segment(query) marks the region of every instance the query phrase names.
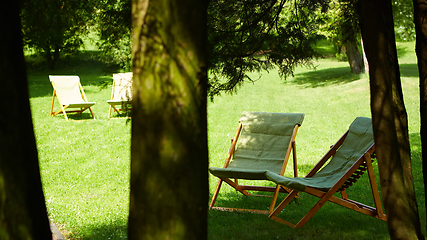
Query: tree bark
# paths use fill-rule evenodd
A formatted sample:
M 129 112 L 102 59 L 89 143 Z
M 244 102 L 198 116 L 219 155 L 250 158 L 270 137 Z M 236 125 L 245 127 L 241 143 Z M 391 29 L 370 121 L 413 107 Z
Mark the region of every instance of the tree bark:
M 420 131 L 422 147 L 423 170 L 424 182 L 425 190 L 427 189 L 427 18 L 427 0 L 413 0 L 414 8 L 414 18 L 416 34 L 416 51 L 418 63 L 418 67 L 420 82 L 420 107 L 421 127 Z M 425 191 L 425 194 L 427 197 L 427 192 Z M 427 203 L 425 203 L 425 204 L 427 208 Z
M 369 66 L 367 58 L 365 52 L 365 50 L 363 42 L 363 38 L 361 36 L 361 40 L 362 50 L 363 56 L 364 70 L 366 74 L 369 74 Z
M 50 47 L 47 47 L 44 49 L 45 53 L 45 58 L 47 62 L 47 64 L 49 68 L 49 69 L 53 70 L 54 68 L 54 66 L 51 52 Z
M 359 74 L 363 72 L 364 72 L 364 67 L 363 60 L 357 46 L 357 44 L 355 40 L 353 41 L 348 41 L 344 43 L 346 53 L 351 70 L 352 73 Z
M 376 150 L 379 167 L 381 187 L 385 209 L 388 219 L 388 227 L 391 239 L 424 239 L 421 228 L 414 188 L 412 175 L 407 116 L 403 99 L 394 33 L 391 0 L 360 0 L 361 29 L 370 71 L 371 105 L 371 109 Z
M 0 61 L 1 79 L 0 96 L 7 101 L 7 106 L 0 115 L 0 239 L 52 239 L 47 216 L 38 163 L 38 157 L 32 122 L 28 91 L 26 71 L 22 46 L 21 29 L 19 15 L 18 1 L 10 1 L 8 6 L 0 9 L 0 28 L 3 34 L 0 40 Z
M 52 64 L 52 69 L 55 69 L 59 61 L 60 55 L 60 50 L 58 46 L 56 46 L 54 50 L 54 52 Z
M 170 0 L 136 0 L 133 4 L 133 93 L 131 156 L 131 186 L 129 223 L 128 227 L 129 239 L 207 239 L 208 170 L 206 97 L 207 86 L 206 21 L 207 1 L 193 0 L 174 1 Z

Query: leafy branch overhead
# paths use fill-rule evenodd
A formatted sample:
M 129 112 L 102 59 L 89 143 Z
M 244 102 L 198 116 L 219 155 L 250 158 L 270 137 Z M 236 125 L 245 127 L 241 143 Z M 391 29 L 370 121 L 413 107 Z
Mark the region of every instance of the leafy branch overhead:
M 208 42 L 210 78 L 209 83 L 209 94 L 211 98 L 223 92 L 233 92 L 245 81 L 256 81 L 249 74 L 254 71 L 260 76 L 261 72 L 277 67 L 281 76 L 285 78 L 293 73 L 294 68 L 298 65 L 310 66 L 311 60 L 317 56 L 312 47 L 321 37 L 317 32 L 316 26 L 319 19 L 309 14 L 315 11 L 324 11 L 328 8 L 326 1 L 290 1 L 282 0 L 278 1 L 264 0 L 232 1 L 212 0 L 208 9 Z

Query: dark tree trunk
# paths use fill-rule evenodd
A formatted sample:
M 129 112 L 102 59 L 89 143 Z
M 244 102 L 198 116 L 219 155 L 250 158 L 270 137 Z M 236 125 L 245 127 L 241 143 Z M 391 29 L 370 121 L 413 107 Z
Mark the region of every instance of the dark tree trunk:
M 55 69 L 58 63 L 60 56 L 60 51 L 59 47 L 55 47 L 53 54 L 50 47 L 45 47 L 45 56 L 47 63 L 48 66 L 51 70 Z
M 364 69 L 365 73 L 369 74 L 369 66 L 365 52 L 365 50 L 363 42 L 363 38 L 361 38 L 362 51 L 363 55 L 363 59 Z
M 355 40 L 353 41 L 348 41 L 344 43 L 346 53 L 351 70 L 352 73 L 359 74 L 363 72 L 364 72 L 364 65 L 363 60 L 359 51 L 356 41 Z
M 370 71 L 371 101 L 371 108 L 377 157 L 379 166 L 381 187 L 385 209 L 388 219 L 388 227 L 391 239 L 424 239 L 422 232 L 415 195 L 412 175 L 407 116 L 403 100 L 394 33 L 391 0 L 360 0 L 361 30 Z
M 427 196 L 427 0 L 413 0 L 414 8 L 414 18 L 416 34 L 416 51 L 418 62 L 418 66 L 420 82 L 420 105 L 421 127 L 420 131 L 422 147 L 423 171 L 425 191 L 425 195 Z M 427 205 L 425 202 L 426 207 L 427 209 Z
M 0 59 L 1 81 L 0 95 L 3 99 L 7 99 L 7 106 L 0 115 L 0 239 L 52 239 L 49 225 L 41 182 L 38 161 L 38 157 L 33 128 L 29 100 L 26 71 L 22 46 L 18 1 L 10 1 L 8 6 L 0 9 L 0 27 L 2 34 L 0 41 Z
M 132 133 L 131 148 L 131 186 L 129 224 L 128 225 L 129 239 L 179 239 L 198 240 L 207 238 L 208 170 L 206 92 L 207 87 L 206 24 L 207 1 L 193 0 L 172 1 L 168 0 L 136 0 L 133 4 L 133 91 Z
M 60 57 L 60 51 L 59 47 L 55 47 L 55 49 L 53 57 L 52 65 L 52 69 L 56 68 L 57 65 Z
M 50 70 L 54 69 L 54 65 L 52 57 L 51 51 L 49 47 L 47 47 L 44 49 L 45 53 L 45 58 L 47 62 L 47 64 L 49 68 L 50 69 L 52 69 Z

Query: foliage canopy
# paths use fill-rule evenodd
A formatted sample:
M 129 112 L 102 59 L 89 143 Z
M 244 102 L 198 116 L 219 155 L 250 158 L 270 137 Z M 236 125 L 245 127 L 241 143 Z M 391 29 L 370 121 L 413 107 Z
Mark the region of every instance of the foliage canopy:
M 316 26 L 319 19 L 312 17 L 309 13 L 317 9 L 326 10 L 326 1 L 310 1 L 302 0 L 293 2 L 284 0 L 277 1 L 263 0 L 230 1 L 220 0 L 211 0 L 208 10 L 208 42 L 210 78 L 209 83 L 209 94 L 211 98 L 221 92 L 232 92 L 245 81 L 255 81 L 248 73 L 256 71 L 259 75 L 263 71 L 277 67 L 282 78 L 293 74 L 294 68 L 298 65 L 310 66 L 310 61 L 317 56 L 312 47 L 316 41 L 323 37 L 317 34 Z
M 87 33 L 95 9 L 93 5 L 93 1 L 75 0 L 60 1 L 58 0 L 33 0 L 31 1 L 23 1 L 21 13 L 22 29 L 24 43 L 29 47 L 40 53 L 44 54 L 50 68 L 54 68 L 59 59 L 60 53 L 71 53 L 77 51 L 83 44 L 81 36 Z
M 132 21 L 131 14 L 132 0 L 106 0 L 100 2 L 97 6 L 98 12 L 96 20 L 96 27 L 100 40 L 98 47 L 103 50 L 105 58 L 103 59 L 108 63 L 118 65 L 128 72 L 131 68 L 131 47 Z

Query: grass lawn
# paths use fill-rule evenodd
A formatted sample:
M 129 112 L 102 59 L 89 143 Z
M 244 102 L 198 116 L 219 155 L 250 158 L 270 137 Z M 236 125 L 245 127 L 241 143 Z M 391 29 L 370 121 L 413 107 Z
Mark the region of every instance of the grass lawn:
M 111 93 L 111 88 L 101 88 L 103 81 L 112 82 L 112 73 L 118 70 L 110 69 L 95 60 L 96 52 L 86 51 L 76 60 L 70 59 L 68 63 L 55 71 L 29 70 L 29 91 L 43 184 L 49 216 L 60 228 L 69 239 L 126 239 L 126 228 L 128 215 L 130 158 L 130 123 L 125 119 L 108 119 L 108 100 Z M 295 76 L 285 81 L 279 78 L 277 72 L 264 73 L 258 82 L 245 84 L 235 95 L 223 95 L 208 103 L 209 158 L 211 166 L 222 166 L 232 137 L 236 130 L 238 120 L 242 111 L 298 112 L 305 113 L 305 119 L 296 138 L 299 176 L 305 175 L 327 150 L 346 130 L 351 122 L 358 116 L 370 117 L 369 81 L 366 75 L 350 75 L 348 64 L 330 59 L 321 59 L 316 64 L 316 70 L 301 68 L 297 69 Z M 208 239 L 389 239 L 386 223 L 328 202 L 302 229 L 293 229 L 268 219 L 265 215 L 209 211 L 208 230 Z M 426 215 L 421 161 L 418 80 L 414 42 L 398 44 L 405 103 L 408 113 L 413 165 L 413 171 L 419 209 L 424 231 Z M 62 114 L 54 117 L 49 116 L 52 94 L 52 88 L 48 78 L 48 74 L 79 75 L 88 99 L 97 103 L 93 108 L 96 120 L 90 120 L 90 114 L 70 118 L 78 121 L 66 122 Z M 245 197 L 224 184 L 216 205 L 252 208 L 268 208 L 269 198 Z M 282 213 L 285 218 L 295 221 L 306 213 L 317 200 L 307 195 L 303 195 Z M 349 196 L 368 204 L 372 203 L 365 175 L 356 185 L 348 190 Z M 210 197 L 218 181 L 210 175 Z M 286 175 L 291 176 L 290 166 Z M 376 163 L 373 168 L 378 172 Z M 56 101 L 55 109 L 59 107 Z

